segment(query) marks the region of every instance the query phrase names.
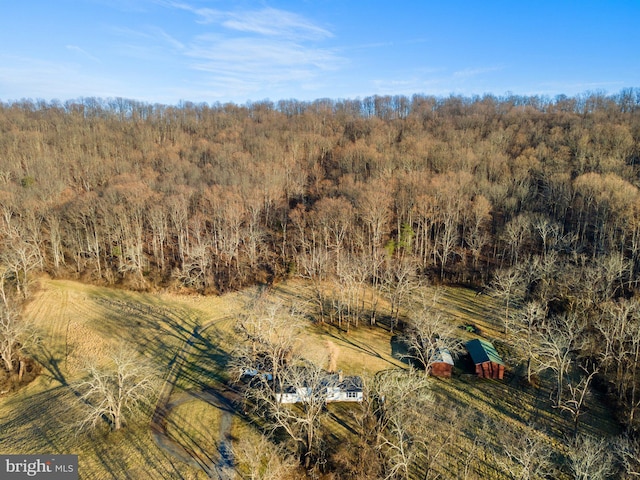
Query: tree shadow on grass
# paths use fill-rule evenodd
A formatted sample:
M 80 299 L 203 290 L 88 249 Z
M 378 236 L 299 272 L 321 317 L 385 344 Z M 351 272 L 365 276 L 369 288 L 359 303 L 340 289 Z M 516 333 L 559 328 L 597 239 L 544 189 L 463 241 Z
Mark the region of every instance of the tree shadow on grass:
M 0 450 L 13 450 L 17 452 L 26 452 L 50 451 L 54 445 L 58 451 L 69 452 L 74 442 L 74 426 L 76 422 L 79 404 L 71 389 L 64 386 L 59 386 L 30 395 L 26 398 L 19 398 L 19 403 L 3 405 L 3 414 L 0 418 Z
M 324 334 L 339 341 L 340 342 L 344 343 L 352 348 L 357 351 L 381 360 L 385 362 L 389 363 L 395 367 L 396 365 L 395 363 L 381 355 L 381 354 L 372 347 L 351 337 L 337 333 L 335 329 L 330 327 L 330 331 L 329 329 Z
M 193 466 L 197 466 L 210 475 L 217 472 L 233 470 L 234 464 L 232 449 L 229 445 L 231 439 L 230 432 L 232 420 L 237 413 L 233 402 L 215 389 L 211 389 L 203 392 L 184 392 L 170 402 L 167 406 L 163 421 L 162 432 L 156 432 L 156 441 L 162 449 Z M 203 402 L 210 407 L 219 410 L 217 418 L 219 428 L 214 428 L 210 425 L 204 425 L 201 417 L 197 417 L 197 423 L 193 418 L 187 419 L 183 418 L 171 411 L 181 405 L 190 402 Z
M 400 361 L 405 364 L 415 367 L 419 367 L 416 362 L 412 362 L 409 356 L 409 348 L 406 342 L 401 339 L 398 335 L 393 335 L 390 341 L 391 349 L 392 356 Z
M 153 358 L 158 365 L 170 365 L 175 359 L 176 352 L 180 350 L 186 342 L 190 340 L 195 329 L 201 320 L 195 312 L 189 309 L 172 305 L 156 305 L 149 299 L 132 299 L 125 293 L 116 292 L 108 297 L 99 297 L 94 300 L 101 308 L 102 321 L 96 323 L 91 326 L 105 337 L 129 343 L 135 346 L 139 352 Z
M 43 375 L 58 382 L 63 386 L 67 386 L 68 383 L 61 367 L 64 363 L 63 354 L 57 354 L 52 351 L 44 344 L 40 344 L 37 349 L 34 349 L 32 356 L 42 367 L 44 371 Z
M 157 470 L 165 479 L 183 478 L 185 466 L 200 468 L 200 466 L 180 445 L 176 444 L 169 438 L 160 438 L 165 432 L 157 432 L 152 429 L 152 436 L 155 444 L 153 448 L 149 448 L 149 445 L 138 436 L 133 437 L 132 446 L 144 461 L 144 465 L 167 465 L 166 469 Z
M 221 382 L 222 383 L 226 382 L 229 376 L 227 372 L 230 353 L 223 346 L 224 341 L 223 336 L 217 336 L 215 331 L 209 331 L 205 334 L 198 334 L 194 336 L 193 340 L 188 349 L 185 349 L 180 371 L 176 379 L 176 384 L 183 384 L 191 388 L 205 390 L 213 383 Z

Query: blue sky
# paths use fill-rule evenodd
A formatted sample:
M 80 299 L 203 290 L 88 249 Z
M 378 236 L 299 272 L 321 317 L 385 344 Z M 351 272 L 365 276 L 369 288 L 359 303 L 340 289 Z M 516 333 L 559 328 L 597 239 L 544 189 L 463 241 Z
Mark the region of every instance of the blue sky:
M 616 93 L 626 87 L 640 87 L 640 0 L 554 1 L 355 0 L 0 0 L 0 101 L 33 98 L 68 100 L 80 97 L 123 97 L 154 103 L 175 104 L 182 100 L 197 102 L 236 102 L 289 99 L 352 98 L 374 95 L 423 93 L 435 96 L 515 93 L 522 95 L 572 95 L 595 90 Z

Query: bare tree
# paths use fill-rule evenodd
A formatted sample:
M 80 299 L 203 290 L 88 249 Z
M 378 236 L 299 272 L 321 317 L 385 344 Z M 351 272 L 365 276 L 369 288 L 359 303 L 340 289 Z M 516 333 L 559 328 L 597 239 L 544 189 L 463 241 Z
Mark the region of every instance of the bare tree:
M 561 232 L 561 226 L 556 222 L 545 215 L 540 214 L 534 216 L 532 220 L 532 226 L 539 236 L 542 241 L 543 249 L 543 256 L 546 257 L 550 248 L 554 246 L 559 240 Z
M 416 421 L 414 411 L 410 410 L 403 411 L 397 410 L 391 414 L 388 420 L 387 427 L 382 436 L 382 441 L 380 446 L 384 451 L 384 455 L 387 465 L 385 479 L 389 479 L 398 478 L 407 480 L 411 478 L 411 472 L 415 465 L 419 455 L 418 445 L 420 440 L 420 431 L 416 432 L 413 427 L 420 425 Z M 415 408 L 425 407 L 416 402 L 414 406 Z
M 29 288 L 31 281 L 30 273 L 34 270 L 42 266 L 39 262 L 38 249 L 31 243 L 27 241 L 20 236 L 15 236 L 5 237 L 3 243 L 0 247 L 0 264 L 5 265 L 4 277 L 13 281 L 17 293 L 25 300 L 29 295 Z
M 338 273 L 338 290 L 333 296 L 339 325 L 342 327 L 343 323 L 346 323 L 346 331 L 349 332 L 350 326 L 358 327 L 361 319 L 364 313 L 364 308 L 366 289 L 370 275 L 369 266 L 366 255 L 354 255 L 352 254 L 340 260 L 341 267 Z
M 415 463 L 420 454 L 416 448 L 420 447 L 411 443 L 417 438 L 416 431 L 425 420 L 422 413 L 426 404 L 431 408 L 433 399 L 429 386 L 429 378 L 419 374 L 411 367 L 409 370 L 392 369 L 379 372 L 373 377 L 363 376 L 363 400 L 353 414 L 357 429 L 358 442 L 355 446 L 357 452 L 354 466 L 363 478 L 390 478 L 394 475 L 399 476 L 416 467 Z
M 54 271 L 57 271 L 65 262 L 63 249 L 61 220 L 59 212 L 52 209 L 50 209 L 46 218 L 46 224 L 48 228 L 50 248 L 53 264 Z
M 522 287 L 526 287 L 530 290 L 528 295 L 535 296 L 540 302 L 547 303 L 559 298 L 561 281 L 564 280 L 561 275 L 565 272 L 558 267 L 562 262 L 555 250 L 551 250 L 545 256 L 533 256 L 521 263 L 519 268 L 522 273 L 523 281 Z
M 605 256 L 599 257 L 597 264 L 597 270 L 600 274 L 601 278 L 598 284 L 601 288 L 602 301 L 606 301 L 616 296 L 623 290 L 626 279 L 626 275 L 629 269 L 629 261 L 619 252 L 614 252 Z
M 552 449 L 542 437 L 536 428 L 526 427 L 524 431 L 517 430 L 513 427 L 503 424 L 498 430 L 498 436 L 500 444 L 499 450 L 495 452 L 494 458 L 497 464 L 514 479 L 521 480 L 531 480 L 548 478 L 553 474 Z
M 211 262 L 212 258 L 210 252 L 209 245 L 204 242 L 193 246 L 189 246 L 189 254 L 185 256 L 181 270 L 177 273 L 177 277 L 185 286 L 192 287 L 200 291 L 204 292 L 209 283 Z
M 434 259 L 437 258 L 440 262 L 440 278 L 444 281 L 444 273 L 446 265 L 456 252 L 456 247 L 459 243 L 460 237 L 458 230 L 458 222 L 460 213 L 456 207 L 452 209 L 447 208 L 441 211 L 439 221 L 436 225 L 434 241 Z
M 590 373 L 585 367 L 581 367 L 587 375 L 581 377 L 577 384 L 568 384 L 566 389 L 568 394 L 560 402 L 558 406 L 560 409 L 569 413 L 573 423 L 573 432 L 574 436 L 577 435 L 578 431 L 580 417 L 584 414 L 584 404 L 586 400 L 590 385 L 593 378 L 598 372 L 598 368 L 593 368 Z
M 484 246 L 489 243 L 490 237 L 488 231 L 488 224 L 491 217 L 491 203 L 483 195 L 478 195 L 470 204 L 470 214 L 464 217 L 468 217 L 467 224 L 465 230 L 464 237 L 465 241 L 471 250 L 473 258 L 473 264 L 474 268 L 478 268 L 478 262 Z
M 279 302 L 270 300 L 267 296 L 257 298 L 246 314 L 239 319 L 236 328 L 244 337 L 247 344 L 237 350 L 236 361 L 242 371 L 252 370 L 258 372 L 271 374 L 275 385 L 282 386 L 281 370 L 293 359 L 298 339 L 298 317 L 295 311 Z
M 412 212 L 415 216 L 417 224 L 416 235 L 414 246 L 416 254 L 419 258 L 421 263 L 424 267 L 428 266 L 431 260 L 430 259 L 434 249 L 433 232 L 438 214 L 438 206 L 435 198 L 431 195 L 422 194 L 417 196 L 415 203 L 414 201 Z
M 422 439 L 424 433 L 423 429 L 425 424 L 422 412 L 433 408 L 433 397 L 426 377 L 422 375 L 417 375 L 413 369 L 408 371 L 388 371 L 378 374 L 373 384 L 370 392 L 377 401 L 374 411 L 376 420 L 374 429 L 377 433 L 377 445 L 385 461 L 385 478 L 410 478 L 412 470 L 417 468 L 416 463 L 420 461 L 423 446 Z M 436 451 L 432 451 L 432 455 L 436 455 Z
M 375 179 L 366 184 L 359 185 L 359 195 L 357 199 L 358 213 L 367 228 L 367 253 L 376 261 L 381 250 L 384 236 L 391 218 L 391 211 L 390 207 L 392 202 L 391 186 L 386 179 Z
M 411 257 L 406 256 L 397 261 L 389 258 L 383 272 L 382 285 L 382 289 L 385 293 L 391 305 L 391 325 L 390 330 L 393 331 L 398 322 L 401 308 L 409 297 L 420 285 L 420 281 L 417 276 L 416 265 Z
M 531 237 L 531 220 L 527 215 L 521 214 L 509 221 L 505 226 L 504 232 L 503 234 L 506 246 L 505 249 L 508 247 L 510 251 L 510 265 L 514 266 L 518 266 L 520 251 L 524 244 Z
M 18 372 L 18 381 L 22 381 L 25 365 L 25 349 L 34 344 L 37 340 L 32 326 L 20 318 L 18 308 L 11 303 L 3 303 L 0 303 L 0 359 L 6 372 L 10 375 Z
M 465 411 L 447 402 L 442 399 L 435 402 L 445 408 L 434 409 L 433 417 L 425 419 L 423 413 L 418 417 L 415 433 L 419 453 L 416 463 L 421 476 L 425 480 L 442 478 L 445 472 L 451 472 L 451 464 L 454 460 L 450 454 L 450 447 L 456 444 L 461 431 L 468 420 Z
M 602 314 L 594 326 L 598 330 L 600 337 L 598 352 L 605 375 L 609 373 L 610 369 L 614 369 L 614 378 L 615 383 L 619 383 L 622 379 L 627 350 L 624 346 L 628 329 L 627 325 L 640 310 L 640 306 L 637 300 L 620 299 L 617 301 L 610 301 L 601 305 Z
M 8 267 L 0 263 L 0 298 L 5 306 L 9 307 L 9 299 L 11 294 L 11 290 L 9 281 L 12 275 Z
M 636 313 L 628 324 L 627 322 L 625 330 L 626 344 L 625 349 L 627 353 L 624 367 L 625 373 L 622 378 L 622 381 L 618 388 L 625 392 L 624 399 L 624 404 L 627 414 L 626 418 L 629 429 L 636 429 L 638 420 L 637 414 L 640 409 L 640 317 Z
M 468 171 L 456 171 L 434 176 L 431 180 L 431 188 L 434 192 L 437 203 L 435 221 L 432 226 L 433 250 L 434 261 L 439 260 L 440 264 L 440 277 L 444 278 L 444 270 L 450 258 L 459 253 L 457 248 L 460 244 L 460 226 L 462 222 L 463 212 L 469 206 L 469 186 L 472 178 Z
M 514 301 L 518 301 L 523 297 L 524 289 L 524 280 L 522 272 L 517 268 L 511 267 L 506 269 L 496 272 L 494 279 L 490 287 L 490 291 L 492 295 L 502 300 L 505 306 L 504 327 L 504 333 L 508 333 L 511 321 L 510 312 L 510 308 Z
M 177 241 L 176 247 L 178 264 L 181 266 L 187 253 L 189 236 L 188 223 L 188 211 L 189 193 L 183 190 L 177 194 L 167 198 L 166 202 L 169 213 L 169 218 L 172 229 Z
M 426 480 L 440 478 L 447 472 L 451 473 L 453 466 L 448 462 L 455 461 L 450 451 L 468 419 L 464 413 L 444 397 L 438 399 L 431 389 L 429 380 L 423 375 L 418 375 L 415 370 L 403 371 L 396 370 L 379 373 L 373 381 L 369 383 L 368 394 L 362 404 L 362 411 L 368 414 L 358 418 L 362 433 L 368 440 L 368 445 L 375 445 L 383 462 L 384 469 L 380 478 L 395 479 L 421 478 Z
M 570 467 L 574 477 L 577 480 L 597 480 L 611 478 L 610 476 L 614 470 L 614 457 L 611 449 L 612 445 L 606 438 L 597 438 L 585 435 L 578 435 L 570 446 L 568 455 Z
M 429 375 L 433 364 L 439 359 L 442 351 L 447 350 L 454 358 L 461 349 L 461 342 L 455 337 L 456 329 L 452 322 L 440 312 L 427 308 L 409 320 L 401 338 L 406 343 L 408 351 L 405 357 L 415 361 L 424 369 L 425 375 Z
M 543 368 L 537 360 L 536 355 L 538 351 L 538 329 L 542 326 L 547 314 L 547 308 L 537 301 L 527 302 L 516 317 L 514 327 L 511 333 L 512 343 L 518 347 L 518 353 L 523 357 L 526 362 L 526 374 L 527 382 L 531 383 L 532 376 Z
M 296 262 L 298 275 L 311 281 L 313 287 L 314 299 L 320 315 L 321 322 L 324 322 L 328 314 L 327 309 L 328 296 L 325 289 L 324 283 L 328 276 L 331 270 L 330 261 L 330 254 L 319 238 L 319 233 L 314 228 L 310 228 L 307 222 L 309 215 L 303 207 L 299 206 L 290 212 L 289 216 L 294 227 L 292 237 L 297 237 L 296 254 Z
M 169 235 L 168 217 L 167 210 L 164 204 L 159 203 L 160 197 L 154 199 L 155 201 L 150 204 L 146 216 L 146 220 L 151 230 L 152 240 L 152 248 L 154 260 L 161 272 L 164 272 L 165 266 L 165 247 L 168 243 Z
M 385 403 L 378 393 L 379 379 L 386 374 L 382 373 L 374 377 L 368 375 L 362 376 L 363 388 L 363 399 L 353 411 L 352 415 L 356 425 L 356 443 L 348 448 L 353 468 L 364 478 L 374 477 L 378 479 L 382 469 L 382 462 L 380 462 L 380 452 L 379 448 L 381 436 L 381 430 L 384 425 L 384 415 Z
M 100 219 L 102 213 L 105 209 L 103 204 L 105 200 L 100 198 L 95 192 L 90 192 L 77 198 L 65 211 L 65 215 L 66 223 L 72 227 L 71 230 L 72 234 L 75 239 L 73 247 L 73 256 L 75 257 L 78 272 L 84 268 L 85 264 L 85 258 L 94 260 L 95 274 L 98 278 L 102 278 L 102 258 L 105 241 L 105 228 Z
M 229 275 L 234 261 L 237 269 L 239 269 L 239 254 L 242 241 L 242 228 L 246 213 L 244 205 L 241 197 L 235 189 L 230 187 L 218 188 L 213 190 L 212 197 L 209 201 L 212 205 L 213 236 L 215 240 L 214 251 L 216 255 L 216 262 L 223 261 Z
M 622 436 L 617 439 L 615 447 L 615 452 L 618 459 L 625 474 L 627 479 L 635 479 L 640 478 L 640 440 L 629 436 Z
M 297 262 L 300 276 L 311 281 L 313 289 L 314 300 L 320 316 L 320 321 L 324 322 L 329 313 L 327 310 L 327 304 L 329 300 L 329 296 L 325 288 L 325 281 L 329 272 L 329 255 L 327 251 L 323 249 L 314 247 L 309 253 L 300 253 L 297 258 Z
M 139 356 L 130 348 L 123 346 L 116 351 L 111 358 L 112 364 L 104 368 L 91 363 L 87 368 L 88 378 L 79 382 L 76 387 L 81 394 L 80 398 L 85 405 L 85 413 L 79 424 L 80 431 L 90 427 L 94 428 L 103 421 L 107 421 L 112 430 L 118 430 L 123 427 L 128 419 L 138 414 L 140 407 L 152 404 L 157 394 L 159 386 L 159 378 L 156 371 L 149 362 Z
M 355 217 L 355 209 L 349 200 L 343 197 L 331 198 L 326 197 L 315 203 L 310 217 L 314 229 L 318 231 L 323 242 L 326 250 L 334 253 L 336 271 L 339 271 L 340 267 L 339 261 L 341 252 L 344 248 Z
M 574 357 L 579 348 L 578 342 L 581 338 L 582 328 L 575 313 L 569 313 L 553 317 L 539 330 L 537 343 L 538 347 L 536 355 L 542 368 L 552 370 L 556 376 L 556 391 L 555 404 L 558 408 L 561 404 L 566 375 L 568 374 L 574 361 Z
M 244 437 L 240 438 L 233 449 L 234 457 L 238 464 L 237 468 L 243 474 L 243 478 L 248 478 L 252 480 L 270 480 L 293 479 L 299 476 L 297 470 L 300 464 L 280 445 L 275 443 L 268 437 L 264 435 L 260 435 L 257 441 L 253 438 Z
M 618 396 L 618 401 L 624 410 L 627 427 L 632 429 L 636 428 L 637 414 L 640 404 L 640 305 L 636 298 L 630 299 L 620 299 L 615 302 L 607 302 L 602 305 L 602 313 L 595 325 L 600 335 L 598 345 L 593 347 L 599 356 L 605 372 L 610 374 L 611 382 Z
M 307 469 L 312 468 L 320 453 L 320 428 L 322 419 L 327 413 L 326 404 L 330 389 L 333 385 L 324 370 L 310 362 L 302 362 L 296 365 L 290 365 L 280 371 L 280 386 L 272 384 L 273 388 L 267 385 L 259 385 L 247 389 L 247 397 L 253 404 L 256 412 L 267 421 L 272 432 L 282 431 L 296 444 L 301 464 Z M 285 392 L 295 392 L 297 400 L 294 404 L 285 402 L 283 396 Z

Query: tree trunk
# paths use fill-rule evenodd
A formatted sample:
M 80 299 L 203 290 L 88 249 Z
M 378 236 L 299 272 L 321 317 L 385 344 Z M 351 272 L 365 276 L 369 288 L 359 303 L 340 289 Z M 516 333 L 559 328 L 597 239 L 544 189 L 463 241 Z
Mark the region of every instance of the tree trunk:
M 5 353 L 3 356 L 2 356 L 5 368 L 9 374 L 13 373 L 14 369 L 12 360 L 12 356 Z

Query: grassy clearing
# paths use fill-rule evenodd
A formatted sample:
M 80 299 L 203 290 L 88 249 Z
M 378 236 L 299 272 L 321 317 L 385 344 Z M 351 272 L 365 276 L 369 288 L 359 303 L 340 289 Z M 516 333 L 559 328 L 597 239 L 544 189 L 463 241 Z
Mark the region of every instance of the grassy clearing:
M 63 386 L 48 386 L 45 381 L 0 402 L 0 450 L 4 453 L 31 453 L 78 454 L 80 479 L 131 478 L 147 479 L 152 478 L 164 479 L 177 478 L 195 479 L 202 478 L 197 470 L 177 461 L 157 448 L 149 433 L 148 422 L 134 423 L 124 430 L 107 435 L 105 429 L 89 434 L 78 434 L 76 424 L 80 406 L 71 390 Z
M 41 281 L 41 287 L 25 311 L 25 317 L 35 325 L 43 342 L 33 353 L 43 367 L 43 374 L 34 382 L 16 394 L 0 398 L 0 451 L 15 453 L 74 453 L 79 455 L 80 478 L 207 478 L 200 470 L 178 461 L 157 447 L 150 434 L 148 420 L 133 424 L 121 432 L 109 434 L 104 430 L 91 434 L 77 434 L 77 424 L 81 408 L 72 384 L 83 376 L 83 365 L 90 361 L 100 363 L 105 362 L 111 350 L 123 342 L 133 344 L 140 353 L 153 359 L 164 371 L 194 328 L 218 313 L 215 302 L 208 298 L 204 308 L 194 307 L 192 298 L 173 295 L 142 294 L 89 286 L 70 281 Z M 234 305 L 231 298 L 227 304 Z
M 371 327 L 365 326 L 354 329 L 348 334 L 330 325 L 320 325 L 314 328 L 310 328 L 305 336 L 303 354 L 307 358 L 326 368 L 333 362 L 332 369 L 342 370 L 346 374 L 358 374 L 367 373 L 372 374 L 378 371 L 393 368 L 406 368 L 406 364 L 392 356 L 391 335 L 387 332 L 377 327 Z
M 219 408 L 204 401 L 193 398 L 191 400 L 175 407 L 171 410 L 171 414 L 167 421 L 167 432 L 171 438 L 180 444 L 194 458 L 202 465 L 210 465 L 217 461 L 222 412 Z
M 43 366 L 43 375 L 19 392 L 0 398 L 0 451 L 15 453 L 77 453 L 80 457 L 80 474 L 83 479 L 121 478 L 206 478 L 202 470 L 177 460 L 157 447 L 150 434 L 148 421 L 132 424 L 124 431 L 112 434 L 100 433 L 77 435 L 75 429 L 80 407 L 72 385 L 81 378 L 86 361 L 104 362 L 111 350 L 123 342 L 132 343 L 140 353 L 154 360 L 165 372 L 196 327 L 208 326 L 190 344 L 169 401 L 175 403 L 166 420 L 169 435 L 204 464 L 212 461 L 216 454 L 221 414 L 219 408 L 202 396 L 180 404 L 187 393 L 202 391 L 228 379 L 227 360 L 239 340 L 234 333 L 235 320 L 261 291 L 258 287 L 220 297 L 184 296 L 164 293 L 144 294 L 85 285 L 77 282 L 43 279 L 39 290 L 24 314 L 39 330 L 43 345 L 32 353 Z M 561 441 L 570 430 L 568 418 L 550 407 L 551 381 L 543 378 L 539 389 L 522 388 L 511 370 L 503 382 L 476 379 L 459 365 L 450 381 L 434 380 L 433 387 L 442 400 L 464 409 L 470 415 L 480 412 L 488 417 L 509 422 L 517 428 L 532 425 L 540 426 L 549 443 L 560 449 Z M 276 286 L 268 293 L 285 303 L 293 303 L 303 315 L 300 352 L 323 366 L 342 370 L 347 375 L 358 374 L 371 375 L 381 370 L 407 366 L 393 356 L 390 333 L 383 328 L 364 325 L 346 332 L 330 325 L 319 325 L 311 321 L 314 311 L 311 288 L 303 282 L 294 280 Z M 460 325 L 474 324 L 484 337 L 500 340 L 504 309 L 495 299 L 469 289 L 450 287 L 429 287 L 423 297 L 433 298 L 435 306 Z M 355 405 L 330 405 L 326 428 L 329 445 L 338 445 L 353 442 L 355 426 L 353 416 Z M 588 411 L 582 420 L 583 430 L 598 435 L 617 434 L 617 426 L 603 404 L 594 396 L 588 402 Z M 231 426 L 234 440 L 258 434 L 256 429 L 236 415 Z M 462 431 L 459 449 L 449 454 L 467 458 L 474 452 L 473 437 Z M 388 305 L 380 301 L 379 316 L 387 315 Z M 462 340 L 476 336 L 460 328 Z M 485 432 L 487 443 L 500 441 Z

